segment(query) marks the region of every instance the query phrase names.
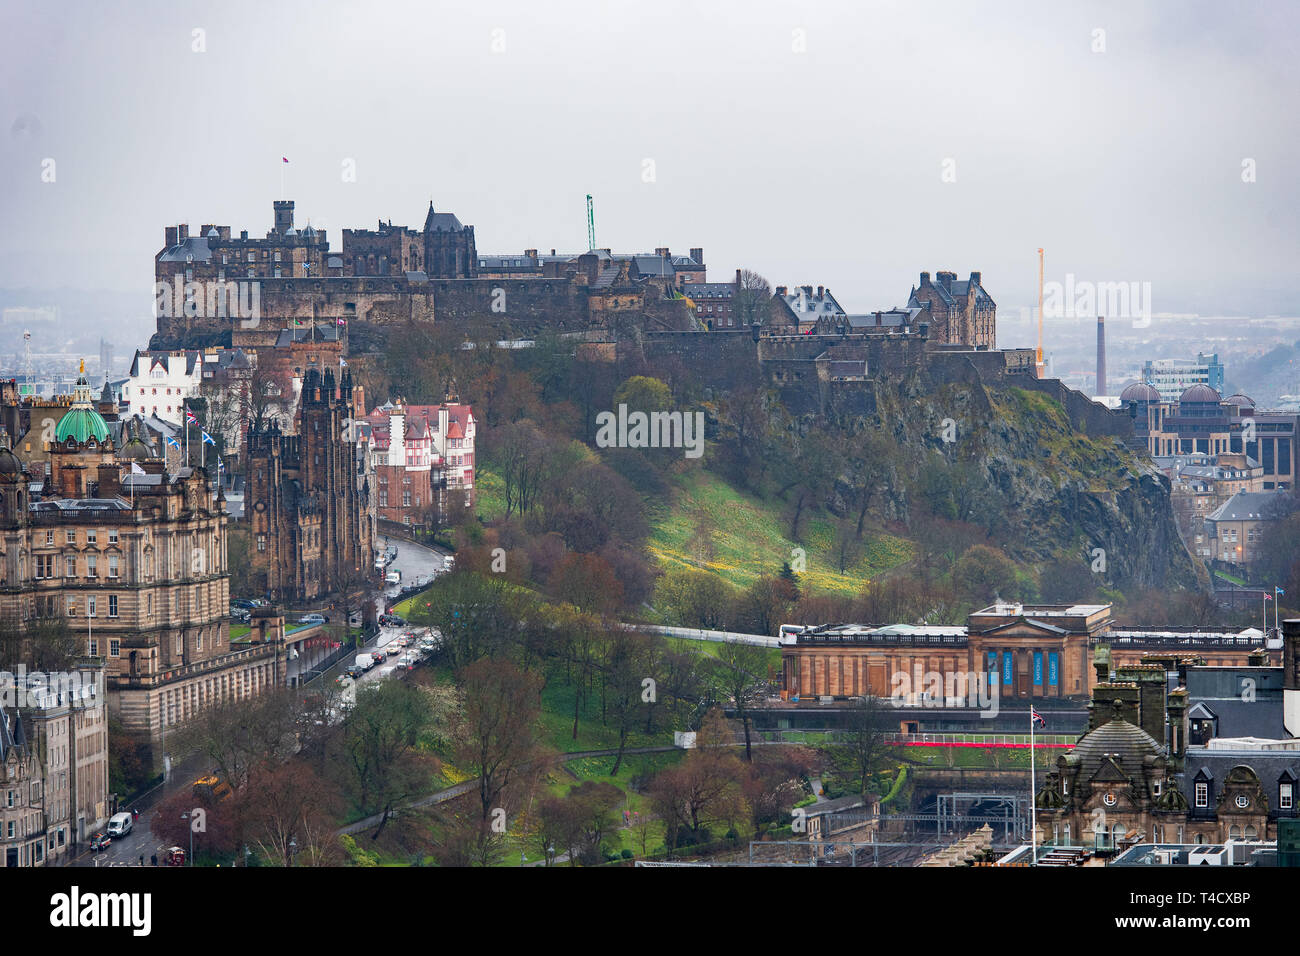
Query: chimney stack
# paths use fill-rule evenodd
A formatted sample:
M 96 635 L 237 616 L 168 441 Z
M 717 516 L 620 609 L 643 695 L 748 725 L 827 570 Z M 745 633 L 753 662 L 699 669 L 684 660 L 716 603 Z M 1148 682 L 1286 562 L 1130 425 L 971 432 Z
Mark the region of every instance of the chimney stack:
M 704 265 L 703 249 L 699 247 L 695 248 L 691 248 L 690 252 L 690 256 L 697 264 Z
M 930 273 L 927 271 L 921 271 L 919 285 L 922 289 L 930 285 Z
M 177 245 L 178 226 L 167 226 L 165 229 L 165 246 L 169 248 Z
M 742 270 L 739 268 L 737 268 L 735 274 L 735 286 L 738 291 L 741 287 L 741 276 Z
M 819 285 L 817 286 L 817 290 L 816 294 L 818 298 L 823 297 L 824 287 Z
M 1106 354 L 1105 339 L 1104 316 L 1098 316 L 1097 321 L 1096 391 L 1096 397 L 1107 395 L 1106 372 Z

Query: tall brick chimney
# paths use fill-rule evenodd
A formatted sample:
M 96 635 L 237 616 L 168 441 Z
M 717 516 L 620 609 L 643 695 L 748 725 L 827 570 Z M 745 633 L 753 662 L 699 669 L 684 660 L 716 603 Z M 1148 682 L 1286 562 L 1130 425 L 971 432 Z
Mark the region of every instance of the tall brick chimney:
M 690 258 L 698 264 L 703 265 L 704 263 L 703 249 L 699 247 L 691 248 L 690 253 Z
M 177 245 L 178 226 L 167 226 L 165 229 L 165 238 L 164 243 L 167 248 Z
M 277 200 L 273 202 L 274 214 L 274 231 L 283 236 L 293 225 L 295 201 L 290 200 Z
M 1107 394 L 1107 386 L 1106 382 L 1107 374 L 1104 317 L 1098 315 L 1097 322 L 1096 390 L 1096 396 L 1103 396 Z
M 930 286 L 931 279 L 929 271 L 922 271 L 920 274 L 919 287 L 924 288 Z

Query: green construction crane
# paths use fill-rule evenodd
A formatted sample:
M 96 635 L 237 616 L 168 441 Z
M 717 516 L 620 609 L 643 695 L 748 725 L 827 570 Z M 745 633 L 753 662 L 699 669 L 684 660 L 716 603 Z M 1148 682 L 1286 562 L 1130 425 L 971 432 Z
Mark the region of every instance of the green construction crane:
M 591 194 L 586 194 L 588 235 L 589 250 L 595 250 L 594 210 L 593 199 Z

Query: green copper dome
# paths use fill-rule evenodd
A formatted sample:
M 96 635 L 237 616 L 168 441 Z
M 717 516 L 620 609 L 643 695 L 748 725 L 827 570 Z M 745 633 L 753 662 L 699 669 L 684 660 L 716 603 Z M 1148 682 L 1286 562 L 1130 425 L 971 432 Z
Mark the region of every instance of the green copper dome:
M 84 443 L 91 439 L 102 442 L 108 438 L 108 427 L 102 416 L 96 410 L 73 407 L 60 419 L 56 428 L 56 441 L 63 444 L 70 438 L 79 443 Z
M 70 438 L 81 445 L 92 439 L 101 443 L 107 439 L 109 434 L 108 426 L 104 419 L 94 407 L 89 384 L 85 376 L 83 362 L 81 368 L 81 374 L 76 384 L 73 405 L 57 424 L 55 434 L 57 443 L 66 443 Z

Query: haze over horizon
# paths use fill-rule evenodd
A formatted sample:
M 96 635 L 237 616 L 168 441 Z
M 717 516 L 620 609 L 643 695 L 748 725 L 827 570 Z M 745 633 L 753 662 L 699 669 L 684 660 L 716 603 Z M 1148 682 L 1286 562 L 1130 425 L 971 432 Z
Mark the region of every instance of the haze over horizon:
M 902 305 L 920 270 L 980 271 L 998 304 L 1014 308 L 1034 299 L 1039 245 L 1047 250 L 1047 279 L 1151 282 L 1154 312 L 1292 314 L 1300 140 L 1288 90 L 1300 89 L 1296 8 L 1147 3 L 1048 8 L 1026 2 L 974 9 L 956 2 L 798 5 L 768 1 L 709 5 L 667 1 L 628 17 L 591 3 L 367 6 L 343 2 L 259 4 L 73 3 L 58 11 L 32 3 L 9 4 L 0 16 L 0 60 L 5 98 L 0 288 L 89 288 L 147 294 L 166 224 L 215 222 L 263 236 L 280 192 L 296 201 L 297 224 L 324 228 L 338 251 L 343 227 L 373 228 L 379 218 L 419 228 L 429 202 L 474 226 L 480 254 L 586 248 L 585 194 L 595 196 L 597 244 L 625 252 L 703 247 L 712 279 L 727 279 L 737 267 L 755 268 L 775 284 L 827 284 L 850 312 Z M 55 182 L 42 182 L 44 160 L 55 160 Z M 1253 160 L 1256 182 L 1242 182 L 1245 160 Z

